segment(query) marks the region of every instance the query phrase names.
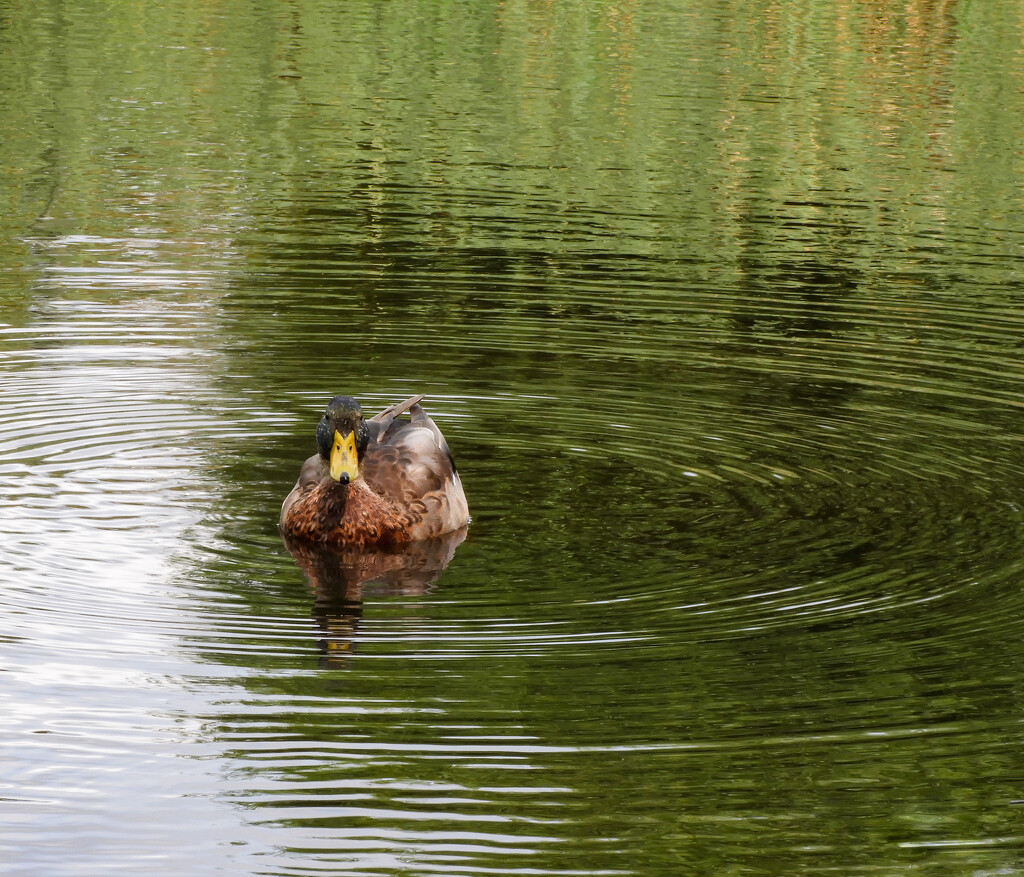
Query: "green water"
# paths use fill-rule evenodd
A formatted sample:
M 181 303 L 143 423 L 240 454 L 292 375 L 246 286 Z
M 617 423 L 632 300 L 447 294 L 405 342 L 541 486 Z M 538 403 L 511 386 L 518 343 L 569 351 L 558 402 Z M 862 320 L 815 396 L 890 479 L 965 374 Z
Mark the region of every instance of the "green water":
M 0 745 L 0 859 L 9 874 L 679 875 L 1024 874 L 1024 703 L 1024 430 L 1024 149 L 1024 15 L 1012 4 L 964 2 L 420 3 L 0 3 Z M 357 584 L 326 562 L 299 563 L 280 542 L 276 521 L 328 397 L 354 393 L 370 413 L 418 391 L 450 442 L 470 501 L 473 523 L 443 572 Z

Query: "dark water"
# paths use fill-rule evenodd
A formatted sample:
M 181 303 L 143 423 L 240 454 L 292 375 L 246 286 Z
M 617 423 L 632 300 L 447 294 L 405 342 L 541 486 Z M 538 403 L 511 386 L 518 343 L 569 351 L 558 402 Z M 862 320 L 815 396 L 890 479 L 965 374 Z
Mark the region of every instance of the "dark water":
M 0 862 L 9 874 L 205 873 L 395 875 L 1024 874 L 1024 735 L 1024 393 L 1023 16 L 1012 3 L 417 3 L 344 5 L 323 2 L 105 5 L 0 2 L 0 706 Z M 286 550 L 276 531 L 278 508 L 312 446 L 319 408 L 336 392 L 356 393 L 369 411 L 421 391 L 458 459 L 474 521 L 447 568 L 359 585 Z

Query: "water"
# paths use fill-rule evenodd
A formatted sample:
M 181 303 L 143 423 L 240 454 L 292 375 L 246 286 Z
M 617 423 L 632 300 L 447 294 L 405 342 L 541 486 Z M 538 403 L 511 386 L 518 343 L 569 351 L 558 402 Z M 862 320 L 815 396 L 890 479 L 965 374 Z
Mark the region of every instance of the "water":
M 1011 874 L 1024 872 L 1021 710 L 1022 367 L 1021 17 L 1013 7 L 985 4 L 700 3 L 685 4 L 232 4 L 135 8 L 0 2 L 0 381 L 0 610 L 0 871 L 13 874 L 219 873 L 242 874 Z M 275 526 L 326 399 L 353 392 L 370 412 L 419 391 L 454 448 L 474 516 L 466 541 L 413 560 L 423 567 L 370 583 L 285 548 Z

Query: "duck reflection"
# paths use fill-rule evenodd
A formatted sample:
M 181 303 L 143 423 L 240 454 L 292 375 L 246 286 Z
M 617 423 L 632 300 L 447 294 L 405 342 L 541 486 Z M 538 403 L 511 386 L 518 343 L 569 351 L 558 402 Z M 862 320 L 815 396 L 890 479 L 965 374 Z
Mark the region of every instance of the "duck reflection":
M 419 596 L 428 592 L 430 586 L 451 562 L 457 548 L 466 539 L 468 528 L 463 528 L 431 539 L 414 542 L 399 550 L 389 551 L 371 549 L 329 547 L 300 541 L 284 537 L 285 545 L 306 577 L 314 593 L 313 616 L 324 636 L 318 643 L 325 666 L 346 666 L 353 647 L 353 639 L 362 616 L 362 602 L 365 596 Z

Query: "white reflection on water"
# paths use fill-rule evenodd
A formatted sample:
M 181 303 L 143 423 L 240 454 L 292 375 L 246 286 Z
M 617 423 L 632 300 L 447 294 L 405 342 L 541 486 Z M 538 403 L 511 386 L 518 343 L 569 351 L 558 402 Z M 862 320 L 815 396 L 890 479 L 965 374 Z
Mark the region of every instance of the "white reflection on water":
M 182 555 L 209 499 L 203 481 L 204 455 L 191 445 L 196 435 L 214 430 L 215 420 L 195 413 L 193 402 L 202 391 L 200 370 L 189 366 L 197 350 L 179 343 L 201 333 L 205 310 L 173 301 L 117 308 L 87 301 L 59 302 L 60 320 L 6 334 L 13 347 L 0 357 L 5 389 L 0 399 L 0 527 L 3 538 L 0 723 L 0 857 L 8 874 L 207 873 L 254 851 L 273 849 L 258 826 L 240 830 L 241 814 L 217 794 L 234 786 L 223 776 L 222 746 L 208 742 L 201 716 L 211 712 L 211 699 L 231 698 L 233 687 L 189 684 L 201 671 L 182 647 L 183 638 L 208 628 L 179 572 Z

